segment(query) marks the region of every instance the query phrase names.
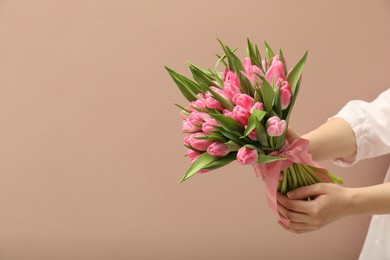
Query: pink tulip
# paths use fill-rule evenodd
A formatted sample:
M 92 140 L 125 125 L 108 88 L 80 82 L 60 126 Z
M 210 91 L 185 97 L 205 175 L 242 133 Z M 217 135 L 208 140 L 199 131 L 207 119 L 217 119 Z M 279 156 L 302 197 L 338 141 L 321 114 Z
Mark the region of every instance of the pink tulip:
M 183 140 L 184 145 L 188 146 L 192 146 L 191 145 L 189 140 L 193 137 L 191 135 L 193 134 L 188 134 L 190 135 L 185 136 Z
M 198 126 L 194 125 L 190 122 L 188 120 L 184 120 L 182 123 L 182 132 L 187 133 L 189 133 L 201 131 L 201 128 Z
M 245 165 L 251 165 L 256 163 L 258 159 L 258 153 L 256 150 L 243 146 L 238 151 L 237 156 L 237 160 L 240 164 Z
M 222 111 L 224 109 L 222 105 L 215 99 L 213 97 L 210 97 L 206 98 L 206 107 L 208 107 L 208 108 Z
M 212 140 L 204 139 L 199 139 L 196 137 L 200 137 L 205 136 L 205 134 L 200 132 L 199 132 L 192 134 L 188 141 L 191 144 L 189 145 L 199 151 L 206 151 L 208 147 L 213 142 Z
M 276 83 L 280 77 L 283 80 L 285 80 L 285 76 L 284 67 L 282 63 L 282 62 L 275 60 L 275 62 L 272 62 L 271 66 L 269 68 L 266 73 L 266 75 L 265 77 L 268 82 L 272 83 L 272 81 Z
M 252 130 L 248 135 L 249 138 L 254 141 L 257 141 L 257 135 L 256 130 Z
M 224 83 L 229 82 L 238 88 L 239 88 L 239 81 L 236 72 L 230 71 L 227 67 L 225 71 L 223 74 L 223 79 Z
M 192 111 L 198 111 L 192 107 L 196 107 L 201 109 L 205 109 L 206 105 L 206 103 L 205 96 L 202 94 L 200 93 L 198 94 L 197 95 L 199 99 L 191 102 L 191 105 L 189 109 Z
M 213 86 L 209 87 L 215 92 L 227 100 L 228 100 L 228 98 L 225 93 L 224 90 L 221 89 Z M 211 93 L 208 91 L 207 91 L 205 96 L 207 100 L 208 97 L 213 97 Z
M 281 120 L 279 117 L 275 116 L 272 117 L 267 120 L 267 132 L 269 136 L 273 136 L 273 137 L 282 135 L 284 132 L 287 126 L 286 122 L 285 120 Z
M 247 78 L 251 83 L 253 85 L 255 84 L 256 78 L 256 74 L 261 74 L 261 72 L 260 68 L 255 65 L 252 65 L 251 60 L 249 57 L 245 57 L 247 58 L 244 58 L 243 67 L 244 65 L 245 72 L 242 72 L 243 75 L 247 77 Z
M 200 155 L 201 154 L 193 150 L 189 149 L 188 148 L 186 155 L 187 153 L 187 156 L 190 160 L 191 163 L 194 163 Z
M 240 106 L 236 106 L 233 108 L 232 115 L 233 119 L 234 119 L 240 124 L 244 126 L 246 126 L 248 123 L 248 119 L 251 113 L 250 112 L 250 111 Z
M 241 91 L 239 87 L 231 82 L 227 81 L 225 81 L 224 86 L 224 93 L 228 100 L 231 102 L 235 94 L 241 93 Z
M 278 54 L 276 55 L 272 58 L 272 60 L 271 64 L 273 64 L 275 62 L 280 61 L 280 58 Z
M 184 120 L 188 118 L 189 115 L 185 112 L 183 111 L 179 113 L 181 114 L 180 115 Z
M 223 111 L 223 115 L 227 117 L 233 118 L 234 120 L 233 115 L 233 113 L 227 109 L 224 109 Z
M 263 103 L 259 102 L 256 102 L 252 107 L 250 110 L 251 114 L 254 110 L 260 110 L 264 111 L 264 107 Z
M 215 119 L 211 118 L 207 119 L 206 120 L 202 125 L 202 131 L 206 134 L 212 134 L 212 130 L 213 131 L 215 130 L 215 126 L 219 126 L 219 125 Z
M 240 106 L 244 108 L 249 111 L 252 107 L 254 104 L 254 99 L 250 96 L 246 94 L 236 94 L 233 98 L 233 100 L 232 100 L 235 105 Z
M 187 151 L 187 155 L 189 158 L 191 163 L 193 163 L 198 159 L 201 154 L 198 153 L 190 149 Z M 209 172 L 209 170 L 206 170 L 204 169 L 197 172 L 200 173 L 200 174 Z
M 290 104 L 292 95 L 289 83 L 286 81 L 282 81 L 280 89 L 280 98 L 281 106 L 283 110 L 287 108 L 289 105 Z
M 203 124 L 203 121 L 199 116 L 200 113 L 196 111 L 193 112 L 188 116 L 187 121 L 194 125 L 199 125 Z
M 207 148 L 207 153 L 213 156 L 218 157 L 223 157 L 227 155 L 230 151 L 227 145 L 222 142 L 217 141 L 213 143 Z

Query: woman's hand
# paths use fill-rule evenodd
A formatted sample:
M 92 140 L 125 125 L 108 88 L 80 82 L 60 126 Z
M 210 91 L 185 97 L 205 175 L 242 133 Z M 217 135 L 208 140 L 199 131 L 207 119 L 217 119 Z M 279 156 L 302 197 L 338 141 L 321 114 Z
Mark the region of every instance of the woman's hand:
M 286 226 L 279 222 L 279 223 L 285 230 L 296 233 L 302 233 L 317 230 L 328 224 L 345 216 L 352 214 L 354 193 L 353 189 L 342 187 L 335 184 L 325 183 L 311 185 L 298 188 L 288 193 L 288 197 L 278 194 L 278 211 L 291 222 Z M 303 200 L 309 197 L 314 198 L 311 200 Z

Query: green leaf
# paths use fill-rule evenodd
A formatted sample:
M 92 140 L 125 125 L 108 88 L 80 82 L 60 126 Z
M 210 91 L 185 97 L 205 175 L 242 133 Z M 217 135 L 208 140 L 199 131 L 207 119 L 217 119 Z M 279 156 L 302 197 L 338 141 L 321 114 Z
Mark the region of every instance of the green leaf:
M 189 63 L 190 70 L 193 76 L 193 77 L 198 84 L 201 85 L 203 84 L 207 86 L 213 86 L 215 85 L 214 80 L 212 76 L 209 72 L 201 69 L 191 63 Z
M 225 143 L 231 152 L 232 151 L 238 151 L 239 148 L 243 146 L 237 143 L 232 140 L 229 140 L 229 141 Z
M 186 180 L 192 176 L 199 171 L 205 168 L 206 166 L 215 161 L 219 158 L 212 156 L 205 152 L 206 153 L 201 154 L 198 158 L 189 168 L 185 174 L 179 182 L 180 183 L 184 182 Z
M 230 48 L 225 45 L 218 39 L 219 42 L 228 58 L 229 68 L 234 71 L 235 71 L 239 80 L 240 85 L 241 89 L 242 92 L 251 96 L 253 96 L 254 91 L 252 86 L 248 79 L 240 72 L 245 71 L 245 70 L 239 58 L 234 54 Z
M 264 77 L 261 77 L 262 82 L 262 86 L 261 90 L 263 99 L 263 103 L 265 107 L 266 111 L 271 111 L 274 103 L 275 94 L 274 89 L 268 82 Z
M 264 44 L 267 58 L 270 63 L 271 63 L 272 59 L 275 55 L 272 49 L 265 40 Z
M 261 149 L 262 148 L 255 145 L 248 144 L 246 145 L 245 146 L 251 149 L 256 150 L 259 154 L 263 155 L 265 154 L 263 150 Z
M 243 137 L 245 137 L 251 132 L 255 129 L 256 125 L 255 123 L 256 121 L 260 122 L 267 113 L 267 112 L 259 110 L 253 110 L 251 115 L 248 120 L 248 124 L 245 130 Z
M 276 88 L 275 99 L 274 97 L 275 107 L 274 105 L 275 111 L 276 113 L 279 118 L 283 119 L 283 113 L 281 105 L 280 94 L 280 86 Z
M 256 133 L 258 141 L 262 147 L 269 147 L 268 140 L 267 132 L 266 131 L 264 127 L 260 122 L 261 121 L 256 121 L 255 123 Z
M 285 62 L 284 56 L 282 51 L 280 48 L 279 53 L 279 59 L 282 63 L 284 68 L 284 72 L 286 76 L 288 72 L 287 73 L 287 68 Z
M 204 169 L 210 170 L 214 170 L 222 167 L 232 162 L 236 159 L 237 153 L 230 153 L 224 157 L 218 159 L 211 163 L 207 165 Z
M 214 126 L 220 133 L 230 140 L 232 140 L 237 143 L 241 145 L 242 146 L 246 144 L 245 140 L 240 139 L 241 134 L 238 132 L 225 130 L 223 127 L 219 126 Z
M 257 163 L 261 164 L 273 162 L 281 160 L 285 160 L 287 159 L 283 157 L 271 156 L 263 154 L 259 154 L 258 160 Z
M 250 41 L 248 37 L 247 39 L 247 52 L 249 57 L 250 57 L 252 65 L 256 65 L 257 66 L 261 69 L 262 69 L 262 63 L 260 53 L 256 53 L 253 47 L 253 45 Z
M 225 137 L 222 135 L 214 134 L 210 134 L 212 135 L 198 136 L 193 138 L 199 139 L 203 139 L 217 141 L 225 142 L 227 141 Z
M 297 97 L 299 92 L 300 86 L 300 80 L 298 80 L 295 91 L 295 94 L 292 95 L 292 99 L 288 107 L 283 111 L 283 115 L 286 121 L 288 121 L 295 103 Z
M 191 112 L 189 109 L 185 108 L 182 106 L 178 104 L 175 104 L 175 106 L 176 106 L 184 111 L 188 113 L 192 113 Z
M 296 94 L 296 87 L 301 75 L 307 58 L 308 52 L 307 50 L 306 52 L 299 62 L 297 63 L 288 75 L 287 78 L 287 80 L 290 85 L 291 90 L 294 97 Z
M 219 123 L 221 127 L 230 132 L 235 132 L 241 135 L 244 131 L 245 130 L 244 127 L 237 122 L 232 118 L 219 114 L 211 114 L 212 117 Z
M 212 75 L 215 80 L 216 82 L 217 80 L 218 86 L 219 88 L 223 89 L 224 85 L 224 84 L 221 73 L 217 71 L 215 72 L 214 72 L 210 70 L 209 71 L 211 75 L 212 73 Z
M 225 108 L 231 111 L 234 107 L 234 106 L 231 102 L 220 95 L 209 87 L 207 87 L 208 90 L 212 95 L 215 99 L 216 100 Z
M 202 92 L 197 84 L 184 76 L 179 74 L 167 67 L 165 67 L 168 72 L 185 98 L 189 101 L 194 101 L 198 99 L 197 94 L 197 93 Z
M 265 70 L 267 70 L 267 68 L 263 68 L 261 55 L 257 45 L 255 45 L 256 56 L 259 61 L 260 61 L 260 65 L 259 67 L 263 73 L 264 74 L 265 74 Z

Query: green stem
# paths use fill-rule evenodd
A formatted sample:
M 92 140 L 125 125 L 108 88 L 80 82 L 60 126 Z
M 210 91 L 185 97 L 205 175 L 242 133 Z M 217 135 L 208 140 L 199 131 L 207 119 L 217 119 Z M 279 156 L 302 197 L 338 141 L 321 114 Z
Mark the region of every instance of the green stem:
M 336 183 L 343 184 L 344 180 L 344 179 L 331 174 L 331 173 L 328 172 L 328 171 L 311 166 L 307 166 L 310 168 L 314 171 L 316 171 L 326 176 L 330 179 L 331 182 Z
M 281 187 L 281 193 L 284 195 L 286 195 L 287 191 L 287 181 L 288 169 L 287 169 L 283 171 L 283 177 Z

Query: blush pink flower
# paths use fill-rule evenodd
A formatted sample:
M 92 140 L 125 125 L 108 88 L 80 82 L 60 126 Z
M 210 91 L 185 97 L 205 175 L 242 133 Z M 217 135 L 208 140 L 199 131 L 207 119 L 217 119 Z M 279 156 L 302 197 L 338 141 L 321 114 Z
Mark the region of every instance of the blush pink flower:
M 271 65 L 268 69 L 265 76 L 266 80 L 271 83 L 273 82 L 277 83 L 280 77 L 283 80 L 285 80 L 285 76 L 284 67 L 282 62 L 277 60 L 274 60 Z
M 257 135 L 256 130 L 252 130 L 248 135 L 249 138 L 254 141 L 257 141 Z
M 214 119 L 212 118 L 208 118 L 210 119 L 206 119 L 206 120 L 202 125 L 202 131 L 206 134 L 212 134 L 212 130 L 213 131 L 215 130 L 215 126 L 219 126 L 218 122 Z
M 281 106 L 283 110 L 287 108 L 289 105 L 290 104 L 292 95 L 289 83 L 286 81 L 282 81 L 280 89 L 280 98 Z
M 235 86 L 239 88 L 239 81 L 236 72 L 234 72 L 226 68 L 224 73 L 223 74 L 223 79 L 224 83 L 229 82 Z
M 194 163 L 200 155 L 201 154 L 193 150 L 189 149 L 188 148 L 186 155 L 187 153 L 187 156 L 190 160 L 191 163 Z
M 270 117 L 267 122 L 267 131 L 268 135 L 273 137 L 282 135 L 284 132 L 287 126 L 287 124 L 285 120 L 281 120 L 279 117 L 276 116 Z
M 208 108 L 222 111 L 224 109 L 222 105 L 215 99 L 209 94 L 208 95 L 208 96 L 205 101 L 207 109 Z
M 254 104 L 254 99 L 250 96 L 246 94 L 236 94 L 233 98 L 233 100 L 232 100 L 235 105 L 240 106 L 244 108 L 249 111 L 252 107 Z
M 212 140 L 204 139 L 199 139 L 196 137 L 200 137 L 205 136 L 205 134 L 200 132 L 198 132 L 191 135 L 190 136 L 187 141 L 190 143 L 190 146 L 199 151 L 206 151 L 208 147 L 213 142 Z
M 205 109 L 206 105 L 206 100 L 204 95 L 200 93 L 198 94 L 197 95 L 199 99 L 191 102 L 191 105 L 189 109 L 192 111 L 197 111 L 194 107 L 202 109 Z
M 256 150 L 244 146 L 240 148 L 237 153 L 237 161 L 242 165 L 251 165 L 256 163 L 258 159 L 258 154 Z
M 182 125 L 182 132 L 187 133 L 191 133 L 201 131 L 201 127 L 197 126 L 193 124 L 187 120 L 183 120 Z
M 185 136 L 183 140 L 184 145 L 188 146 L 192 146 L 191 145 L 189 140 L 193 137 L 190 136 L 193 134 L 188 134 L 190 135 Z
M 196 111 L 192 112 L 187 118 L 187 121 L 194 125 L 200 125 L 204 123 L 202 122 L 204 122 L 200 116 L 200 112 Z
M 219 88 L 213 86 L 209 87 L 215 92 L 221 96 L 225 99 L 228 100 L 228 98 L 223 90 Z M 214 97 L 213 96 L 209 91 L 207 91 L 205 96 L 206 98 L 206 99 L 210 97 Z
M 252 107 L 250 110 L 251 114 L 254 110 L 259 110 L 264 111 L 264 106 L 262 102 L 256 102 Z
M 233 108 L 232 115 L 233 119 L 234 119 L 240 124 L 244 126 L 246 126 L 248 123 L 248 119 L 251 113 L 250 112 L 250 111 L 240 106 L 236 106 Z
M 228 81 L 227 80 L 224 84 L 224 93 L 228 100 L 231 102 L 235 94 L 241 93 L 241 92 L 240 88 L 236 85 Z
M 227 117 L 233 118 L 234 120 L 233 115 L 233 113 L 227 109 L 224 109 L 223 111 L 223 115 Z
M 213 156 L 218 157 L 223 157 L 227 155 L 230 151 L 227 145 L 222 142 L 217 141 L 213 143 L 207 148 L 207 153 Z
M 255 65 L 252 65 L 251 60 L 249 57 L 245 57 L 247 58 L 244 58 L 243 67 L 244 65 L 245 72 L 242 72 L 242 73 L 251 83 L 253 86 L 255 83 L 257 74 L 261 74 L 261 71 L 259 67 Z

